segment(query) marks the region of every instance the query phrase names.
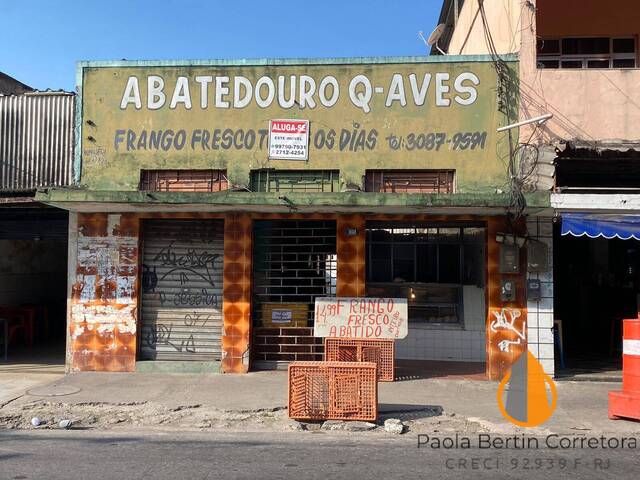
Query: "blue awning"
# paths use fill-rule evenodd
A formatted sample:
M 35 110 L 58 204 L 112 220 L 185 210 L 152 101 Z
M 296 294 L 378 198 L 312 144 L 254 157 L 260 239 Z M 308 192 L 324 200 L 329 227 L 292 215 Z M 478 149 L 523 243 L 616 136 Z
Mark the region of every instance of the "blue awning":
M 603 237 L 609 239 L 616 238 L 627 240 L 633 238 L 640 241 L 640 215 L 599 214 L 585 213 L 562 213 L 562 223 L 561 234 L 579 237 L 586 235 L 591 238 Z

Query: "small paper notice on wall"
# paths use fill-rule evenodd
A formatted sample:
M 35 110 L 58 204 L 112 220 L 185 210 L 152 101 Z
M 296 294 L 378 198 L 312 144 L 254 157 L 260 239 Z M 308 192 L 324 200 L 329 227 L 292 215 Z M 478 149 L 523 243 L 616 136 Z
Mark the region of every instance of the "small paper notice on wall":
M 292 320 L 292 310 L 272 310 L 272 314 L 271 317 L 272 323 L 290 323 Z

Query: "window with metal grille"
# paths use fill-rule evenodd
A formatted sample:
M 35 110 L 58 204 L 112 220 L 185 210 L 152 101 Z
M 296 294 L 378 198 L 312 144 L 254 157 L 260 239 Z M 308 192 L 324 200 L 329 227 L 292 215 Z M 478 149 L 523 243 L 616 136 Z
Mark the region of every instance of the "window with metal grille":
M 251 190 L 255 192 L 340 192 L 339 170 L 288 170 L 260 169 L 251 171 Z
M 226 170 L 218 170 L 209 169 L 205 170 L 142 170 L 139 190 L 146 191 L 171 192 L 216 192 L 229 189 L 226 174 Z
M 464 286 L 474 286 L 478 289 L 484 288 L 485 263 L 484 259 L 485 229 L 478 225 L 455 225 L 390 222 L 368 222 L 366 230 L 366 296 L 402 298 L 407 298 L 409 305 L 409 321 L 415 323 L 463 323 Z
M 335 296 L 337 263 L 336 246 L 336 221 L 300 220 L 263 220 L 254 222 L 254 251 L 253 302 L 254 322 L 257 326 L 291 326 L 300 327 L 313 326 L 315 297 Z
M 615 38 L 603 37 L 568 37 L 566 38 L 549 38 L 539 39 L 537 43 L 537 58 L 538 68 L 565 69 L 616 68 L 636 68 L 636 39 L 632 37 Z
M 365 177 L 365 191 L 369 192 L 392 193 L 453 193 L 454 189 L 454 170 L 367 170 Z

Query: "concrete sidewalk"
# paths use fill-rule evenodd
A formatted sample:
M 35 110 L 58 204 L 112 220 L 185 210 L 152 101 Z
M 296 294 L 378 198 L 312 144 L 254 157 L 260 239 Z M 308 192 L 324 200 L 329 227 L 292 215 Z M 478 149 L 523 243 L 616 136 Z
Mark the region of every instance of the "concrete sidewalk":
M 287 379 L 286 372 L 273 372 L 255 372 L 244 375 L 140 373 L 126 373 L 92 372 L 72 373 L 40 386 L 43 396 L 24 395 L 16 403 L 22 404 L 45 399 L 72 404 L 95 403 L 123 404 L 144 402 L 161 404 L 169 408 L 196 404 L 223 410 L 246 410 L 269 409 L 287 406 Z M 77 393 L 63 394 L 70 389 L 80 389 Z
M 12 364 L 0 364 L 0 407 L 24 395 L 27 390 L 44 384 L 48 384 L 61 379 L 64 377 L 64 365 L 53 365 L 25 364 L 16 363 Z
M 0 416 L 10 410 L 27 410 L 37 404 L 57 405 L 73 413 L 73 406 L 101 405 L 114 406 L 124 411 L 127 405 L 144 405 L 149 412 L 155 407 L 160 412 L 174 412 L 192 409 L 221 412 L 246 412 L 283 410 L 287 403 L 287 372 L 267 372 L 255 372 L 244 375 L 133 373 L 77 373 L 64 376 L 30 391 L 38 395 L 25 394 L 0 410 Z M 461 428 L 465 425 L 482 430 L 508 434 L 522 431 L 505 420 L 500 414 L 496 400 L 497 383 L 485 381 L 429 379 L 414 379 L 379 384 L 379 412 L 381 416 L 417 420 L 435 417 L 454 419 L 459 423 L 444 422 L 439 428 Z M 640 434 L 640 422 L 620 420 L 612 421 L 607 418 L 607 392 L 621 387 L 620 383 L 574 382 L 557 382 L 558 406 L 552 418 L 544 425 L 529 433 L 551 433 L 574 434 L 588 433 L 625 434 Z M 119 410 L 111 408 L 110 415 Z M 171 422 L 180 420 L 172 417 Z

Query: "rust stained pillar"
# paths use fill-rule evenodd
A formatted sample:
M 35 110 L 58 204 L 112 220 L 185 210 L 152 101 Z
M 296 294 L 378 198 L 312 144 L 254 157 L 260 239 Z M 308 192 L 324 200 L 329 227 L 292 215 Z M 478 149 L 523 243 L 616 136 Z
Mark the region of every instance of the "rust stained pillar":
M 248 213 L 226 215 L 225 220 L 223 277 L 224 275 L 223 296 L 222 371 L 226 373 L 246 373 L 249 368 L 249 359 L 251 320 L 251 288 L 252 266 L 252 219 Z
M 342 297 L 356 297 L 365 296 L 365 228 L 366 224 L 364 215 L 356 214 L 351 215 L 337 215 L 337 296 Z
M 69 327 L 69 354 L 71 371 L 134 371 L 136 358 L 137 301 L 139 284 L 138 278 L 138 254 L 139 220 L 135 214 L 108 214 L 104 213 L 86 214 L 80 213 L 78 217 L 78 239 L 77 258 L 68 260 L 76 264 L 76 273 L 72 288 L 71 309 Z
M 519 254 L 519 274 L 501 274 L 499 269 L 500 261 L 500 244 L 496 242 L 496 233 L 507 233 L 507 226 L 505 217 L 491 218 L 487 222 L 487 282 L 488 288 L 487 295 L 488 303 L 487 308 L 488 314 L 486 328 L 486 348 L 487 356 L 486 373 L 488 378 L 494 380 L 500 380 L 507 374 L 515 360 L 528 349 L 527 342 L 526 275 L 526 248 L 521 248 Z M 502 279 L 514 279 L 516 286 L 516 302 L 501 302 L 501 283 Z M 504 325 L 512 323 L 512 327 Z

